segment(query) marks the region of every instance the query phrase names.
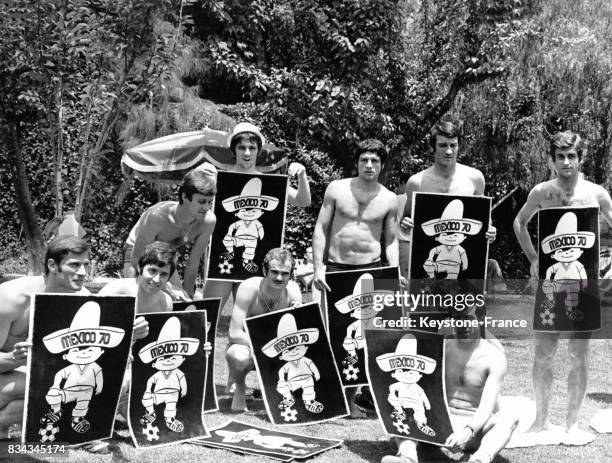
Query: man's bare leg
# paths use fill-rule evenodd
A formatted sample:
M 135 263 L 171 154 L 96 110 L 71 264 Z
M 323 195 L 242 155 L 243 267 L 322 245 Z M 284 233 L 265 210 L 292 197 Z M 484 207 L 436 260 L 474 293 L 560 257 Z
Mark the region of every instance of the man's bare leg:
M 239 344 L 234 344 L 229 346 L 226 352 L 226 358 L 229 369 L 229 376 L 233 379 L 235 386 L 231 408 L 234 411 L 243 412 L 248 410 L 246 400 L 246 386 L 245 382 L 248 372 L 254 369 L 254 364 L 249 347 Z
M 537 432 L 548 429 L 549 425 L 548 419 L 549 403 L 550 405 L 553 377 L 553 372 L 552 368 L 559 341 L 559 333 L 541 333 L 537 332 L 535 335 L 535 353 L 532 374 L 536 406 L 536 417 L 534 423 L 527 432 Z
M 14 424 L 21 424 L 23 411 L 23 402 L 25 391 L 25 382 L 26 374 L 22 371 L 16 370 L 0 374 L 0 437 L 5 438 L 8 432 L 9 427 Z
M 480 445 L 469 461 L 479 461 L 482 463 L 490 463 L 497 454 L 505 448 L 518 424 L 519 420 L 519 416 L 515 410 L 502 409 L 486 423 L 483 429 L 483 435 Z
M 381 459 L 381 463 L 418 463 L 418 457 L 416 445 L 416 441 L 409 439 L 402 439 L 394 436 L 394 440 L 398 448 L 398 452 L 397 455 L 386 455 Z
M 586 392 L 588 377 L 589 339 L 578 338 L 578 339 L 571 338 L 568 344 L 568 352 L 570 364 L 570 371 L 567 384 L 568 390 L 568 398 L 566 422 L 566 435 L 563 443 L 570 445 L 584 445 L 592 441 L 594 437 L 591 433 L 578 429 L 577 422 L 579 412 Z

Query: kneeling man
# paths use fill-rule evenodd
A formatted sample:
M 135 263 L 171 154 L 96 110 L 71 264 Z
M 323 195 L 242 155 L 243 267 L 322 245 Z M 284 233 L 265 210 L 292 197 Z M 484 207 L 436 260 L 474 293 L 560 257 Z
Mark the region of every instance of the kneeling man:
M 239 286 L 232 313 L 229 330 L 229 345 L 226 352 L 226 359 L 229 367 L 230 381 L 235 384 L 235 388 L 231 408 L 235 411 L 247 411 L 245 392 L 246 388 L 245 381 L 247 373 L 254 369 L 253 356 L 250 348 L 248 336 L 243 326 L 243 320 L 249 317 L 287 308 L 293 305 L 298 305 L 302 303 L 301 293 L 298 285 L 291 278 L 295 263 L 290 251 L 280 248 L 274 248 L 267 253 L 264 259 L 263 266 L 264 277 L 253 277 L 246 280 Z

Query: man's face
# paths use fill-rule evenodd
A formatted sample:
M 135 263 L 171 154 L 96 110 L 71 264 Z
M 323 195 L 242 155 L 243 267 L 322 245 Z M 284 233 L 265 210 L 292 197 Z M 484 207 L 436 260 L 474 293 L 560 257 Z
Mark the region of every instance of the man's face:
M 104 351 L 101 347 L 95 346 L 88 346 L 86 347 L 76 348 L 71 348 L 67 353 L 63 355 L 64 359 L 73 364 L 84 365 L 90 364 L 94 362 L 102 355 Z
M 563 248 L 565 249 L 560 249 L 555 252 L 551 257 L 556 261 L 566 263 L 576 261 L 579 259 L 583 252 L 583 250 L 579 248 Z
M 566 149 L 556 149 L 555 152 L 554 165 L 559 177 L 569 179 L 577 176 L 580 169 L 580 161 L 577 153 L 574 148 L 568 148 Z
M 246 221 L 251 221 L 256 220 L 262 216 L 264 212 L 263 210 L 259 209 L 252 208 L 250 209 L 240 209 L 235 215 L 239 218 Z
M 199 193 L 194 193 L 190 201 L 184 194 L 183 197 L 183 203 L 186 207 L 190 215 L 195 218 L 200 220 L 204 218 L 206 214 L 212 207 L 214 200 L 214 195 L 205 196 Z
M 290 279 L 291 275 L 291 267 L 290 262 L 281 262 L 275 259 L 270 262 L 269 269 L 265 275 L 268 282 L 274 287 L 281 288 L 285 288 Z
M 380 174 L 382 166 L 381 160 L 377 153 L 369 152 L 364 152 L 359 156 L 358 163 L 358 176 L 363 180 L 370 182 L 376 182 Z
M 236 165 L 245 170 L 255 170 L 255 168 L 258 152 L 258 148 L 257 143 L 246 140 L 241 140 L 235 147 Z
M 156 293 L 158 291 L 166 284 L 170 276 L 171 266 L 168 264 L 161 267 L 154 264 L 146 264 L 143 268 L 140 275 L 138 277 L 138 285 L 145 293 L 150 294 Z
M 459 233 L 442 233 L 435 239 L 442 244 L 450 246 L 461 244 L 466 238 L 466 235 Z
M 89 257 L 89 253 L 85 252 L 81 254 L 75 254 L 70 252 L 62 260 L 59 265 L 52 259 L 48 260 L 49 273 L 47 277 L 47 286 L 56 292 L 79 292 L 82 288 L 89 270 L 90 262 Z
M 434 153 L 434 163 L 444 167 L 452 167 L 456 164 L 458 151 L 458 137 L 448 138 L 437 134 Z
M 168 355 L 157 358 L 154 362 L 152 366 L 156 369 L 162 371 L 169 371 L 179 367 L 184 361 L 185 357 L 181 355 Z

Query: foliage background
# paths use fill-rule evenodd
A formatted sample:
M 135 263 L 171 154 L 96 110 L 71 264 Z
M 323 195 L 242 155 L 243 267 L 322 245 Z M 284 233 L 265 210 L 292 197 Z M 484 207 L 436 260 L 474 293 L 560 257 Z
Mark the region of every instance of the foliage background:
M 400 172 L 414 173 L 432 162 L 425 134 L 440 117 L 462 123 L 461 162 L 481 168 L 487 181 L 487 193 L 497 200 L 519 187 L 492 215 L 499 236 L 491 251 L 508 279 L 526 276 L 527 267 L 510 225 L 529 188 L 552 175 L 547 160 L 546 132 L 562 126 L 585 134 L 591 147 L 583 169 L 588 178 L 609 187 L 610 131 L 612 76 L 611 30 L 612 6 L 608 0 L 573 1 L 569 0 L 356 0 L 152 1 L 54 0 L 44 3 L 49 20 L 41 16 L 38 2 L 1 0 L 0 28 L 8 38 L 1 46 L 0 173 L 0 271 L 25 271 L 29 255 L 23 251 L 38 239 L 35 228 L 23 227 L 24 197 L 19 196 L 15 154 L 22 158 L 39 235 L 49 221 L 81 203 L 83 225 L 91 237 L 98 271 L 113 275 L 121 265 L 121 247 L 130 228 L 147 206 L 175 192 L 122 176 L 118 163 L 125 148 L 170 133 L 207 127 L 226 130 L 246 119 L 259 125 L 270 141 L 289 150 L 291 159 L 306 164 L 313 192 L 313 205 L 306 209 L 289 208 L 288 244 L 300 257 L 308 243 L 324 191 L 330 181 L 352 173 L 352 151 L 357 141 L 371 136 L 384 140 L 391 154 L 382 181 L 393 190 Z M 79 180 L 83 166 L 91 169 L 86 192 Z M 91 131 L 83 134 L 87 120 Z M 64 157 L 58 162 L 58 146 Z

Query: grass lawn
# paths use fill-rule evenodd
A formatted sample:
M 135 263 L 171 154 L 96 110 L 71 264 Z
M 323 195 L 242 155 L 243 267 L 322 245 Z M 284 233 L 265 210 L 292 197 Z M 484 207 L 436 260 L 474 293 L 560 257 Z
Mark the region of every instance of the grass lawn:
M 344 445 L 311 459 L 319 463 L 378 462 L 383 455 L 395 452 L 395 447 L 384 434 L 378 421 L 374 418 L 363 420 L 351 420 L 343 419 L 325 424 L 284 428 L 289 432 L 344 439 Z M 115 450 L 114 456 L 95 456 L 79 450 L 70 450 L 69 461 L 93 463 L 130 461 L 159 463 L 166 462 L 179 463 L 198 462 L 234 463 L 271 461 L 263 457 L 243 456 L 229 451 L 206 448 L 189 443 L 149 450 L 138 450 L 133 447 L 130 438 L 110 440 Z M 495 463 L 509 462 L 513 463 L 612 462 L 612 435 L 597 435 L 595 442 L 583 447 L 568 447 L 562 446 L 504 450 Z M 591 415 L 599 409 L 612 407 L 612 340 L 593 340 L 591 349 L 590 380 L 587 395 L 580 414 L 580 425 L 586 430 Z M 229 412 L 230 398 L 223 395 L 224 382 L 227 377 L 227 369 L 223 355 L 227 342 L 230 308 L 228 304 L 224 309 L 219 325 L 216 352 L 216 373 L 217 389 L 220 394 L 220 412 L 205 415 L 208 427 L 219 425 L 230 419 L 236 419 L 271 428 L 261 399 L 249 402 L 251 413 L 237 415 Z M 509 364 L 509 372 L 504 385 L 504 394 L 531 397 L 531 365 L 533 356 L 532 339 L 507 339 L 503 340 Z M 552 423 L 563 424 L 566 399 L 567 356 L 566 343 L 562 342 L 556 358 L 554 392 L 551 408 Z M 510 296 L 499 296 L 490 308 L 497 313 L 530 312 L 533 303 L 532 297 Z M 248 378 L 249 387 L 257 387 L 256 373 L 251 373 Z

